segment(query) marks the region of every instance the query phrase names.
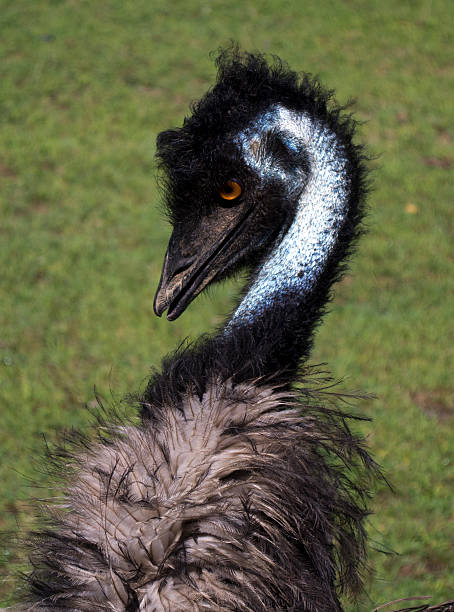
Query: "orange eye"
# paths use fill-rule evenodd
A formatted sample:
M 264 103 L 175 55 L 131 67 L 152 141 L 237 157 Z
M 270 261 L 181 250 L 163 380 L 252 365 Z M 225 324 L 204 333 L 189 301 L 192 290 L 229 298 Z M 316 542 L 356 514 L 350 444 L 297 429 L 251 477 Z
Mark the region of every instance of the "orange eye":
M 229 200 L 229 201 L 237 199 L 241 195 L 243 190 L 242 187 L 238 181 L 232 179 L 225 182 L 219 190 L 219 195 L 225 200 Z

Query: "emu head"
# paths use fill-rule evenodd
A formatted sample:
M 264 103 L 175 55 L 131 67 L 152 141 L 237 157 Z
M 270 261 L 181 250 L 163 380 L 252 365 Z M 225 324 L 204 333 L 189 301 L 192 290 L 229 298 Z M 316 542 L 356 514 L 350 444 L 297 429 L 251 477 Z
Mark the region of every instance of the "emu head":
M 185 119 L 182 127 L 162 132 L 157 138 L 157 156 L 164 174 L 167 207 L 173 228 L 154 305 L 155 311 L 159 316 L 168 308 L 167 319 L 176 319 L 188 305 L 208 284 L 222 279 L 244 266 L 256 269 L 261 266 L 273 247 L 291 225 L 312 173 L 314 157 L 310 147 L 317 146 L 317 138 L 334 151 L 321 151 L 327 157 L 351 144 L 351 135 L 339 119 L 339 110 L 327 107 L 330 94 L 323 91 L 317 82 L 305 75 L 301 78 L 277 60 L 270 66 L 261 55 L 243 54 L 234 51 L 221 53 L 217 60 L 218 72 L 216 85 L 194 106 L 192 115 Z M 319 138 L 320 124 L 329 131 L 328 137 Z M 344 155 L 340 170 L 346 169 Z

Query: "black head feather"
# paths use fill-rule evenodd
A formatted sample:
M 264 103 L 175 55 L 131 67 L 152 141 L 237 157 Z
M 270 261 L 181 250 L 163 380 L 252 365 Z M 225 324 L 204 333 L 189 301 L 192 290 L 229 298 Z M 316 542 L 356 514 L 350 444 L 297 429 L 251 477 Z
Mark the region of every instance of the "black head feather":
M 161 132 L 157 139 L 157 156 L 160 167 L 165 176 L 164 183 L 167 189 L 167 205 L 171 221 L 186 220 L 194 213 L 194 201 L 200 202 L 199 215 L 206 211 L 203 207 L 216 200 L 218 187 L 227 177 L 247 174 L 247 170 L 238 158 L 238 152 L 231 140 L 258 115 L 276 103 L 296 111 L 306 111 L 327 124 L 337 135 L 342 144 L 346 147 L 354 165 L 359 161 L 360 152 L 352 143 L 355 124 L 341 114 L 342 108 L 332 102 L 332 91 L 324 89 L 317 79 L 308 74 L 299 74 L 288 67 L 283 61 L 275 56 L 270 64 L 262 54 L 241 53 L 236 46 L 220 52 L 216 60 L 218 71 L 215 85 L 197 102 L 192 105 L 192 114 L 184 120 L 182 127 Z

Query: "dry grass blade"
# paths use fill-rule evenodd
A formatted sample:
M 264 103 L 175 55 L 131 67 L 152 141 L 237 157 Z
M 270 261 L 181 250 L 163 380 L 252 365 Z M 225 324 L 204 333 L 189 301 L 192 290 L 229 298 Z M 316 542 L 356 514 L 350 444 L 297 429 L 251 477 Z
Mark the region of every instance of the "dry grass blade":
M 454 612 L 454 599 L 443 603 L 431 606 L 427 603 L 412 607 L 400 608 L 393 608 L 392 612 Z M 380 606 L 375 608 L 372 612 L 377 612 L 393 605 L 407 601 L 409 602 L 425 600 L 426 601 L 432 598 L 429 596 L 420 596 L 418 597 L 412 597 L 402 598 L 385 603 Z

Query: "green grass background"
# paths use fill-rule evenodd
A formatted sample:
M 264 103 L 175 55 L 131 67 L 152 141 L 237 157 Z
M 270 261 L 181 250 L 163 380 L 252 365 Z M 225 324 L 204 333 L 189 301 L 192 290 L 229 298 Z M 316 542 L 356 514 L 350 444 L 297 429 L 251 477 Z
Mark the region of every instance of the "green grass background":
M 450 0 L 278 0 L 242 2 L 233 0 L 95 0 L 0 0 L 0 463 L 0 529 L 6 531 L 33 523 L 26 500 L 37 493 L 30 483 L 37 480 L 46 489 L 46 476 L 36 469 L 44 446 L 42 433 L 52 441 L 63 428 L 83 426 L 89 420 L 83 405 L 93 403 L 94 387 L 106 398 L 117 398 L 144 386 L 150 367 L 159 365 L 161 357 L 186 336 L 195 337 L 219 323 L 230 307 L 237 287 L 229 283 L 194 302 L 182 318 L 171 324 L 152 315 L 152 301 L 170 228 L 159 211 L 153 158 L 157 131 L 181 123 L 190 101 L 201 96 L 213 80 L 214 68 L 208 52 L 234 38 L 246 49 L 278 54 L 296 69 L 313 72 L 336 91 L 340 102 L 357 97 L 357 116 L 365 122 L 360 133 L 376 160 L 368 234 L 362 241 L 350 273 L 338 287 L 331 311 L 318 332 L 313 362 L 327 361 L 335 377 L 345 377 L 344 388 L 377 393 L 378 400 L 361 402 L 358 410 L 374 419 L 363 427 L 373 452 L 393 484 L 395 493 L 382 486 L 374 499 L 370 531 L 374 546 L 396 551 L 387 555 L 371 550 L 374 573 L 359 607 L 347 603 L 347 609 L 370 610 L 375 604 L 410 595 L 433 595 L 433 602 L 454 597 L 454 382 L 454 330 L 453 321 L 454 267 L 453 147 L 454 3 Z M 13 573 L 19 562 L 12 546 L 2 543 L 0 593 L 8 603 L 15 584 Z

